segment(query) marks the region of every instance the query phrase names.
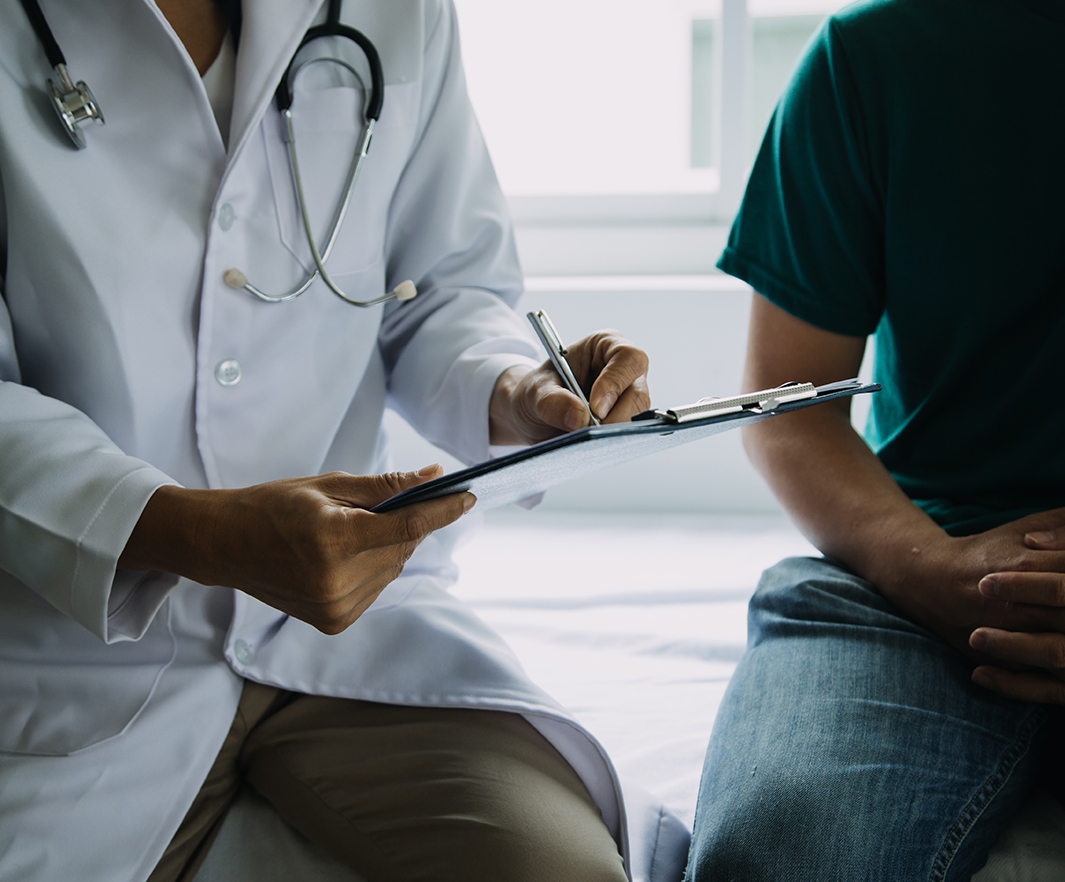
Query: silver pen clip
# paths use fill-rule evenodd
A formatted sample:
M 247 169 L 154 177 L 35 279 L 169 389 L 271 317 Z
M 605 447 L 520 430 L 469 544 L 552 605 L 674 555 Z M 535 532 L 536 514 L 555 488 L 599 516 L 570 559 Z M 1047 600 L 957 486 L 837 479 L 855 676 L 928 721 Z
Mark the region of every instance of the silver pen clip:
M 569 390 L 580 399 L 587 408 L 592 425 L 599 426 L 601 422 L 592 411 L 590 404 L 575 376 L 567 360 L 567 351 L 550 319 L 544 310 L 535 312 L 529 311 L 527 315 L 556 370 Z

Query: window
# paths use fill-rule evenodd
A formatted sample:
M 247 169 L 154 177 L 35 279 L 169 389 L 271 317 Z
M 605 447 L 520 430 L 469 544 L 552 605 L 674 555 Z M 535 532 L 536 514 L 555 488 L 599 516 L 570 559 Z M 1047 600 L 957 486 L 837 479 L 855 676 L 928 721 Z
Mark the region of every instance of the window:
M 686 6 L 667 0 L 457 0 L 469 88 L 505 191 L 510 195 L 695 193 L 717 190 L 717 175 L 712 169 L 692 167 L 689 160 L 691 15 Z M 715 15 L 714 4 L 698 3 L 703 15 Z
M 694 19 L 691 24 L 692 45 L 691 58 L 690 165 L 694 168 L 715 168 L 718 164 L 719 145 L 716 141 L 719 134 L 714 115 L 714 110 L 720 99 L 717 93 L 720 87 L 716 59 L 721 49 L 715 45 L 720 29 L 714 19 Z
M 826 14 L 843 5 L 835 0 L 534 0 L 457 0 L 469 88 L 504 189 L 514 204 L 518 220 L 645 221 L 679 220 L 726 221 L 735 209 L 750 162 L 775 103 L 805 43 Z
M 748 151 L 751 157 L 756 153 L 779 96 L 786 86 L 803 50 L 823 20 L 824 14 L 788 14 L 788 8 L 802 9 L 802 4 L 761 3 L 751 0 L 750 31 L 751 35 L 750 96 L 751 115 L 749 120 Z M 782 6 L 781 14 L 769 11 Z

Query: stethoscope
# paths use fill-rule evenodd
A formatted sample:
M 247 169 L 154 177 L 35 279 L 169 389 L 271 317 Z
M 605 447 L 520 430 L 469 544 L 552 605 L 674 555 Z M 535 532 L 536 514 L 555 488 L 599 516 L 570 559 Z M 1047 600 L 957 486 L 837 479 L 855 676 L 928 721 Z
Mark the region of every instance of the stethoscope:
M 384 78 L 379 54 L 370 40 L 356 29 L 340 24 L 341 0 L 329 0 L 326 23 L 307 31 L 282 77 L 275 95 L 275 102 L 284 122 L 288 157 L 303 227 L 316 269 L 312 274 L 293 290 L 281 295 L 267 294 L 251 284 L 241 270 L 232 267 L 223 274 L 223 281 L 232 288 L 245 290 L 262 300 L 273 303 L 285 302 L 300 296 L 319 278 L 339 297 L 349 304 L 366 307 L 392 300 L 406 301 L 416 296 L 417 291 L 412 281 L 401 282 L 393 291 L 374 299 L 362 301 L 350 297 L 335 284 L 325 267 L 346 215 L 357 179 L 368 151 L 375 125 L 380 116 L 384 97 Z M 339 58 L 323 57 L 302 62 L 293 69 L 298 52 L 311 41 L 328 36 L 342 36 L 356 43 L 364 53 L 370 69 L 371 89 L 369 98 L 364 104 L 364 124 L 325 247 L 320 251 L 312 233 L 296 153 L 296 139 L 291 111 L 295 81 L 303 71 L 314 64 L 327 63 L 338 64 L 349 71 L 366 90 L 362 78 L 351 64 Z M 67 70 L 65 58 L 40 8 L 38 0 L 20 0 L 48 60 L 59 78 L 59 84 L 49 77 L 48 88 L 52 103 L 64 129 L 78 149 L 85 149 L 86 142 L 80 126 L 90 121 L 102 126 L 104 118 L 92 93 L 84 81 L 73 82 Z

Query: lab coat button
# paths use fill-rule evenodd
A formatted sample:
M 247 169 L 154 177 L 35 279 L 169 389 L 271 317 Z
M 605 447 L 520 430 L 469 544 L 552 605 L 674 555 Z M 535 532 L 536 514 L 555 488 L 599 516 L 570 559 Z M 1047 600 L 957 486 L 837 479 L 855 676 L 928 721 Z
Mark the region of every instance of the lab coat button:
M 232 226 L 234 218 L 234 210 L 230 203 L 224 203 L 220 208 L 217 218 L 219 226 L 222 231 L 228 231 Z
M 240 382 L 242 375 L 242 369 L 240 363 L 234 359 L 227 359 L 219 362 L 215 369 L 215 376 L 218 383 L 224 386 L 232 386 Z
M 234 644 L 234 651 L 237 662 L 242 665 L 249 665 L 253 661 L 255 653 L 250 645 L 246 642 L 242 640 L 237 640 Z

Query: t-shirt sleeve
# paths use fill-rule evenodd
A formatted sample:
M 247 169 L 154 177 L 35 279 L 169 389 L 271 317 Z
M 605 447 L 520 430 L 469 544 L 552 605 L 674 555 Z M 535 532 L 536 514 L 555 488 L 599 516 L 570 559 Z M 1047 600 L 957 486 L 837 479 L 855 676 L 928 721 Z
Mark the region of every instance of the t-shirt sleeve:
M 863 337 L 875 331 L 885 304 L 884 257 L 883 181 L 870 150 L 876 147 L 876 116 L 868 111 L 874 98 L 859 89 L 836 22 L 830 18 L 812 41 L 773 116 L 753 168 L 743 201 L 718 266 L 726 273 L 741 278 L 776 305 L 804 321 L 836 333 Z

